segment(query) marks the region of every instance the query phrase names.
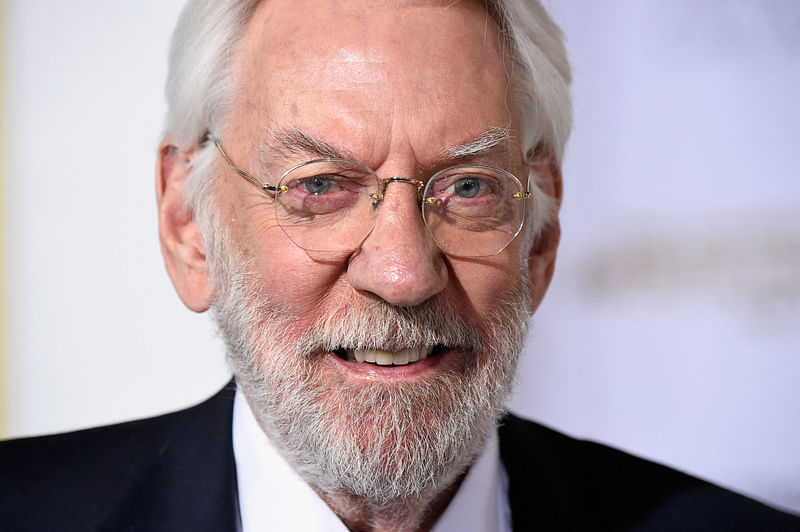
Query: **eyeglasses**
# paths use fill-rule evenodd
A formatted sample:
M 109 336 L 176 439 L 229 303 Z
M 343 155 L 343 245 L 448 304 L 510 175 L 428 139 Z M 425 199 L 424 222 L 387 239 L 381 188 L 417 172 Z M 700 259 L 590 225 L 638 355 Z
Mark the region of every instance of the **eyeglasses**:
M 453 166 L 435 173 L 426 182 L 404 177 L 380 178 L 374 170 L 357 162 L 341 159 L 318 159 L 298 164 L 285 171 L 275 185 L 263 183 L 235 165 L 224 150 L 220 139 L 210 134 L 206 138 L 213 142 L 221 156 L 231 168 L 273 198 L 277 223 L 292 242 L 300 248 L 310 252 L 341 254 L 354 252 L 370 233 L 375 225 L 379 205 L 389 184 L 395 182 L 416 186 L 424 223 L 439 248 L 447 255 L 461 257 L 484 257 L 498 254 L 509 245 L 520 232 L 524 223 L 527 200 L 532 196 L 514 175 L 500 168 L 481 164 Z

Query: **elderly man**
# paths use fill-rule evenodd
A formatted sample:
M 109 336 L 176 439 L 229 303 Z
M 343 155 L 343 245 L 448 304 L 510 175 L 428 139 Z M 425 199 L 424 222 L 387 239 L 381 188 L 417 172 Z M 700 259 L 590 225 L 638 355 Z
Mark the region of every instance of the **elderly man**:
M 158 156 L 157 189 L 161 242 L 167 270 L 183 303 L 197 313 L 213 309 L 228 348 L 236 383 L 200 406 L 163 417 L 77 433 L 5 443 L 2 449 L 1 530 L 525 530 L 800 529 L 798 520 L 685 475 L 595 444 L 575 441 L 504 412 L 529 317 L 541 300 L 552 274 L 559 233 L 557 209 L 561 196 L 560 162 L 570 126 L 569 69 L 560 33 L 538 2 L 505 0 L 486 2 L 277 0 L 196 1 L 187 4 L 174 36 L 168 85 L 169 117 Z

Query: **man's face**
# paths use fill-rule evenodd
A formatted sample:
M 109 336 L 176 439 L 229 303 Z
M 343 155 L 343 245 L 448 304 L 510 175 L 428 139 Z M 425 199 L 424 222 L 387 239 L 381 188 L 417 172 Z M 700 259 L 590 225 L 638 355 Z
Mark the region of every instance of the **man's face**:
M 322 490 L 345 488 L 379 500 L 418 493 L 433 481 L 446 481 L 475 454 L 499 412 L 512 379 L 529 310 L 526 272 L 521 267 L 519 238 L 495 257 L 464 260 L 443 255 L 427 232 L 420 214 L 416 187 L 402 182 L 389 184 L 374 227 L 358 250 L 340 260 L 323 260 L 296 247 L 276 224 L 269 197 L 221 164 L 218 168 L 218 203 L 230 242 L 212 253 L 232 256 L 228 270 L 217 274 L 217 313 L 230 347 L 236 376 L 263 427 L 292 462 Z M 236 60 L 239 86 L 226 130 L 217 132 L 235 163 L 266 182 L 275 183 L 286 168 L 320 156 L 309 149 L 287 148 L 283 134 L 298 130 L 375 169 L 380 177 L 398 176 L 424 180 L 439 169 L 455 164 L 446 154 L 496 127 L 518 130 L 499 32 L 484 10 L 473 3 L 388 7 L 385 3 L 272 0 L 261 5 L 249 24 Z M 460 162 L 492 164 L 528 179 L 520 147 L 516 136 Z M 404 349 L 412 358 L 431 355 L 414 363 L 387 366 L 351 360 L 366 355 L 387 358 Z M 383 478 L 367 487 L 362 476 Z

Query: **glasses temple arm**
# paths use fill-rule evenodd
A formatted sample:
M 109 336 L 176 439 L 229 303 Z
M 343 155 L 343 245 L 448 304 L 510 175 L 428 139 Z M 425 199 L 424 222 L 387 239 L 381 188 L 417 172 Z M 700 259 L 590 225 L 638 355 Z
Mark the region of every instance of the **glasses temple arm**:
M 225 151 L 219 138 L 209 133 L 206 135 L 206 139 L 211 141 L 230 168 L 249 181 L 263 190 L 267 191 L 276 192 L 280 191 L 279 187 L 264 183 L 261 182 L 251 175 L 235 166 Z

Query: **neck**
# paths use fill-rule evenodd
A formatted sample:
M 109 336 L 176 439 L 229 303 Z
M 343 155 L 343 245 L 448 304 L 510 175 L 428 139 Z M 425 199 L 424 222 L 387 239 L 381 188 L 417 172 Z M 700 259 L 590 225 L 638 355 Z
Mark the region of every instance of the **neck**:
M 318 494 L 338 516 L 351 532 L 405 531 L 426 532 L 431 530 L 453 498 L 467 473 L 463 473 L 453 483 L 443 490 L 433 493 L 381 503 L 367 501 L 350 493 L 324 493 L 315 488 Z

